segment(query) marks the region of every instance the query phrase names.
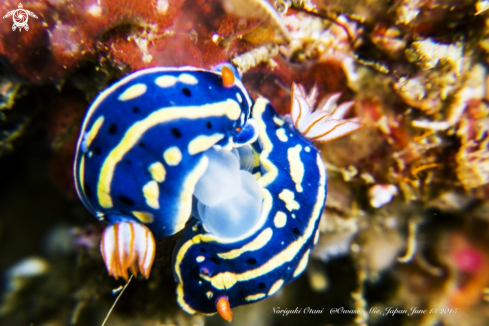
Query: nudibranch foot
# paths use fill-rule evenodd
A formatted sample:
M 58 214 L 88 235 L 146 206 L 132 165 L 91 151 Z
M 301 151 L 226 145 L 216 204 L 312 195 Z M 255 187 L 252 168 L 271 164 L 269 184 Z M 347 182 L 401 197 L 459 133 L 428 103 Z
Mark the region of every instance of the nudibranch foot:
M 153 263 L 155 254 L 155 241 L 152 233 L 147 227 L 139 223 L 132 221 L 120 221 L 106 227 L 103 234 L 100 249 L 109 274 L 117 279 L 121 277 L 127 280 L 129 279 L 128 268 L 137 277 L 138 270 L 144 277 L 149 278 L 151 267 Z

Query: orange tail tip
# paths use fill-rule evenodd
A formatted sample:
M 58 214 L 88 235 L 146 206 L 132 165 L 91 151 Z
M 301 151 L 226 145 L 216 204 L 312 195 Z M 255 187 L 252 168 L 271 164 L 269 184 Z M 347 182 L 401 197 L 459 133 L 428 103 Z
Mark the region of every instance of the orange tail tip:
M 224 87 L 228 88 L 233 86 L 235 82 L 235 76 L 232 70 L 229 68 L 225 66 L 223 66 L 221 72 L 222 76 L 223 84 Z
M 121 277 L 127 280 L 129 276 L 128 269 L 135 275 L 137 275 L 138 269 L 142 275 L 148 278 L 154 260 L 155 250 L 155 240 L 150 230 L 145 226 L 136 222 L 130 221 L 125 221 L 116 223 L 107 227 L 103 234 L 100 249 L 109 274 L 117 279 Z
M 217 311 L 222 318 L 227 321 L 230 322 L 232 321 L 233 314 L 231 310 L 230 304 L 227 297 L 225 296 L 218 298 L 216 302 L 216 307 Z

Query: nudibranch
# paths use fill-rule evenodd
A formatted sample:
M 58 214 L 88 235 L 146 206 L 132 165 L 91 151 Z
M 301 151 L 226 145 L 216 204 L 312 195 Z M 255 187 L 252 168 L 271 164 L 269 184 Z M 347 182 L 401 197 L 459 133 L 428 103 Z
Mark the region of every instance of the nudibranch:
M 76 189 L 82 202 L 91 213 L 108 223 L 101 240 L 101 252 L 110 276 L 128 278 L 129 270 L 135 275 L 139 272 L 148 278 L 154 260 L 155 240 L 172 235 L 183 229 L 183 234 L 174 251 L 173 265 L 177 286 L 177 302 L 187 313 L 220 314 L 225 320 L 231 320 L 233 307 L 258 301 L 273 295 L 286 283 L 298 277 L 306 267 L 309 255 L 319 236 L 318 225 L 326 196 L 326 171 L 319 153 L 311 141 L 327 141 L 362 127 L 358 120 L 342 120 L 351 103 L 334 106 L 339 96 L 333 94 L 314 112 L 315 92 L 307 95 L 302 87 L 293 85 L 291 117 L 280 117 L 266 99 L 261 97 L 253 104 L 236 71 L 230 66 L 222 65 L 211 71 L 189 67 L 175 68 L 152 68 L 132 73 L 100 93 L 89 109 L 84 120 L 76 150 L 74 169 Z

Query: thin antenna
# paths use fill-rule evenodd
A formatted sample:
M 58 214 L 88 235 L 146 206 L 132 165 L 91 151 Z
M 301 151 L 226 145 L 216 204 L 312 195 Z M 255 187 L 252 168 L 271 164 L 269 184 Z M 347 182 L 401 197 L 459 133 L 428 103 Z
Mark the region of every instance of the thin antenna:
M 106 317 L 103 322 L 101 326 L 105 326 L 106 323 L 112 311 L 120 298 L 127 287 L 131 281 L 133 277 L 133 275 L 131 275 L 124 287 L 122 289 L 117 297 L 114 302 L 112 306 L 108 312 Z

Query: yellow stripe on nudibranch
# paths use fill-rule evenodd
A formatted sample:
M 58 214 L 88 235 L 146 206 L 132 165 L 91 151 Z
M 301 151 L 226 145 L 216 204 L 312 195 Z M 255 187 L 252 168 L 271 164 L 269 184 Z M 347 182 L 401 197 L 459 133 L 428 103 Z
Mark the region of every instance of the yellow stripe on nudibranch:
M 242 104 L 243 100 L 240 94 L 238 93 L 236 93 L 236 96 L 240 104 L 241 102 Z
M 177 214 L 173 218 L 175 222 L 174 225 L 174 234 L 184 228 L 185 225 L 191 214 L 192 208 L 192 202 L 193 194 L 195 190 L 195 186 L 207 169 L 209 163 L 209 159 L 204 155 L 200 160 L 196 166 L 187 176 L 183 182 L 182 188 Z
M 80 162 L 78 176 L 80 181 L 80 185 L 81 191 L 82 191 L 84 196 L 83 197 L 81 196 L 80 195 L 78 187 L 76 187 L 77 192 L 79 195 L 79 197 L 82 198 L 86 197 L 84 186 L 84 182 L 85 166 L 85 158 L 86 157 L 82 156 Z M 77 176 L 75 173 L 76 173 L 76 169 L 74 169 L 75 180 Z
M 241 108 L 236 101 L 229 99 L 226 101 L 198 106 L 162 108 L 152 113 L 144 119 L 134 123 L 126 132 L 117 146 L 115 146 L 106 158 L 101 168 L 97 188 L 97 195 L 100 205 L 104 208 L 113 208 L 113 203 L 110 194 L 110 187 L 113 177 L 116 165 L 120 162 L 125 154 L 136 144 L 146 131 L 157 125 L 178 119 L 189 119 L 193 120 L 202 118 L 226 116 L 232 120 L 237 120 L 241 113 Z
M 316 232 L 314 239 L 314 245 L 316 245 L 319 239 L 320 233 L 319 228 Z
M 288 136 L 287 138 L 286 132 L 284 128 L 280 128 L 276 130 L 276 135 L 279 140 L 283 142 L 287 142 L 288 140 Z
M 256 121 L 259 127 L 260 135 L 264 134 L 264 137 L 259 137 L 262 144 L 263 149 L 260 155 L 260 161 L 261 165 L 267 172 L 263 177 L 258 180 L 260 187 L 264 188 L 276 179 L 278 172 L 276 167 L 268 158 L 269 153 L 273 150 L 273 143 L 269 138 L 265 136 L 266 132 L 266 126 L 265 122 L 261 119 L 261 115 L 265 112 L 266 107 L 269 101 L 264 98 L 260 97 L 256 101 L 253 107 L 253 117 Z
M 121 94 L 119 95 L 118 100 L 123 101 L 127 101 L 138 97 L 146 93 L 147 89 L 146 85 L 141 83 L 137 83 L 139 84 L 132 85 Z
M 173 147 L 169 147 L 163 154 L 163 157 L 166 163 L 170 166 L 175 166 L 179 164 L 181 162 L 182 158 L 182 154 L 180 150 L 177 146 L 171 146 Z
M 154 220 L 154 218 L 152 214 L 147 212 L 137 211 L 132 211 L 132 213 L 140 222 L 145 223 L 152 223 Z
M 284 120 L 276 116 L 275 117 L 274 115 L 273 120 L 278 126 L 282 126 L 285 122 Z
M 300 261 L 295 271 L 294 272 L 293 277 L 295 277 L 301 274 L 305 269 L 307 265 L 309 257 L 310 251 L 310 249 L 308 249 L 303 256 Z
M 184 297 L 184 293 L 183 286 L 180 284 L 178 284 L 176 292 L 177 292 L 177 302 L 182 309 L 186 312 L 190 314 L 195 314 L 196 312 L 196 310 L 192 308 L 185 302 Z
M 103 124 L 104 120 L 104 116 L 100 116 L 94 123 L 92 127 L 86 136 L 84 140 L 84 145 L 86 149 L 88 149 L 92 142 L 94 140 L 98 133 L 100 129 Z
M 272 228 L 267 228 L 260 233 L 256 238 L 239 249 L 235 249 L 228 252 L 222 253 L 218 253 L 218 257 L 225 259 L 234 259 L 238 257 L 246 252 L 259 250 L 265 246 L 270 240 L 273 234 Z
M 198 136 L 191 141 L 190 142 L 188 146 L 188 150 L 189 154 L 193 155 L 207 150 L 213 146 L 225 136 L 222 134 L 214 134 L 212 135 L 202 135 Z
M 270 296 L 276 293 L 281 287 L 284 283 L 284 280 L 282 279 L 280 279 L 274 283 L 270 289 L 268 293 L 268 296 Z
M 94 123 L 91 129 L 86 135 L 83 140 L 83 145 L 87 150 L 95 138 L 104 122 L 104 116 L 100 116 Z M 79 165 L 79 172 L 76 166 L 76 161 L 74 171 L 75 178 L 77 172 L 80 182 L 79 188 L 76 182 L 76 189 L 79 194 L 80 188 L 84 196 L 86 196 L 84 186 L 85 161 L 85 157 L 82 155 Z
M 156 162 L 152 164 L 151 164 L 148 169 L 152 177 L 152 179 L 160 183 L 164 181 L 166 176 L 166 171 L 162 163 L 160 162 Z
M 283 189 L 281 193 L 277 196 L 285 203 L 287 210 L 291 211 L 294 210 L 298 210 L 300 207 L 299 203 L 294 199 L 294 192 L 291 191 L 287 189 Z
M 256 301 L 266 297 L 266 294 L 264 293 L 256 293 L 258 294 L 249 295 L 245 297 L 245 301 L 249 301 L 248 302 L 252 301 Z
M 196 261 L 199 263 L 203 262 L 205 260 L 205 256 L 198 256 L 197 258 L 196 256 Z
M 162 88 L 166 88 L 171 87 L 175 85 L 177 81 L 177 78 L 174 76 L 166 75 L 168 76 L 161 76 L 155 79 L 155 84 L 160 87 Z
M 159 187 L 157 182 L 153 180 L 148 182 L 148 183 L 144 185 L 142 190 L 147 204 L 150 207 L 154 209 L 158 209 L 160 208 L 159 201 Z
M 285 213 L 280 211 L 278 211 L 275 216 L 273 222 L 274 220 L 274 223 L 275 227 L 280 228 L 284 227 L 285 226 L 287 221 L 287 217 Z
M 194 85 L 198 84 L 198 80 L 193 76 L 189 74 L 183 73 L 185 74 L 182 74 L 177 77 L 169 75 L 161 76 L 155 79 L 155 84 L 160 87 L 165 88 L 171 87 L 173 86 L 178 82 L 180 82 L 189 85 Z
M 181 74 L 180 76 L 179 74 L 178 81 L 179 81 L 185 84 L 191 85 L 195 85 L 198 84 L 198 80 L 193 76 L 189 74 Z
M 304 165 L 300 158 L 300 153 L 303 147 L 299 144 L 292 148 L 289 148 L 287 152 L 287 156 L 290 168 L 290 174 L 292 179 L 296 185 L 297 192 L 302 192 L 303 190 L 301 183 L 303 179 L 305 170 Z

